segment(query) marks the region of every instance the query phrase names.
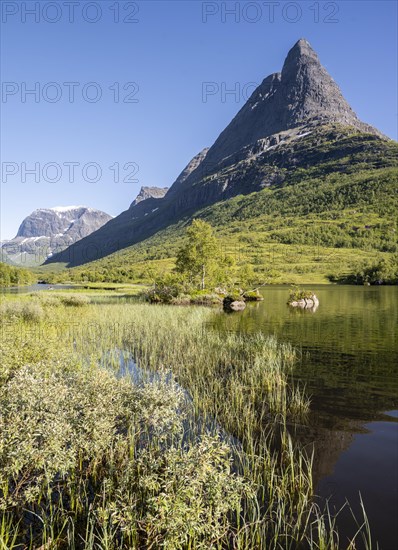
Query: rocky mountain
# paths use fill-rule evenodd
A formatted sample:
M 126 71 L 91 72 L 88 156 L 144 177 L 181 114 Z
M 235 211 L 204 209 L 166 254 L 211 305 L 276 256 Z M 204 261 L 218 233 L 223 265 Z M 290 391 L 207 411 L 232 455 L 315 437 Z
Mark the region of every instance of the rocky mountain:
M 1 253 L 15 263 L 23 263 L 29 265 L 40 263 L 53 254 L 59 252 L 95 231 L 111 220 L 111 216 L 101 211 L 83 206 L 71 206 L 67 207 L 57 207 L 45 209 L 38 209 L 24 219 L 19 228 L 15 238 L 1 243 Z
M 1 243 L 0 245 L 0 263 L 3 263 L 12 266 L 16 265 L 15 264 L 8 255 L 5 251 L 1 246 Z
M 260 139 L 305 126 L 306 128 L 332 122 L 354 127 L 361 131 L 377 135 L 382 135 L 377 130 L 359 120 L 343 96 L 338 86 L 322 65 L 316 53 L 305 39 L 300 39 L 288 53 L 281 72 L 272 74 L 265 78 L 236 116 L 218 138 L 209 151 L 205 162 L 212 164 L 216 164 L 225 158 Z
M 150 187 L 142 186 L 135 200 L 131 203 L 130 208 L 136 205 L 142 201 L 151 198 L 156 198 L 154 199 L 162 198 L 165 196 L 169 188 Z
M 235 117 L 210 148 L 204 149 L 189 162 L 163 198 L 152 198 L 136 203 L 100 229 L 67 250 L 64 254 L 55 255 L 49 261 L 64 261 L 71 267 L 85 262 L 87 248 L 95 249 L 99 258 L 148 238 L 165 228 L 183 219 L 188 219 L 205 207 L 238 195 L 246 195 L 267 188 L 272 189 L 298 183 L 300 173 L 321 177 L 334 172 L 343 172 L 357 165 L 363 167 L 368 158 L 382 168 L 389 141 L 378 130 L 359 120 L 343 96 L 338 86 L 322 65 L 316 53 L 305 39 L 300 39 L 288 53 L 281 72 L 266 77 Z

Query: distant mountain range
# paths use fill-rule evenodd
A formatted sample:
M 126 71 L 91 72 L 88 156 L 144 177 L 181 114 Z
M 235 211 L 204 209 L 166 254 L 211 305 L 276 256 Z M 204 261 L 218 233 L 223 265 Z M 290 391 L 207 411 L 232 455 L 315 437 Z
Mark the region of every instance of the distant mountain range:
M 142 192 L 143 200 L 135 200 L 127 210 L 59 253 L 54 253 L 45 263 L 63 262 L 70 266 L 80 265 L 144 241 L 171 226 L 200 214 L 203 209 L 222 202 L 227 207 L 233 197 L 258 193 L 268 190 L 272 193 L 317 177 L 321 182 L 335 173 L 337 179 L 346 173 L 364 173 L 368 170 L 378 170 L 397 166 L 398 151 L 396 143 L 386 137 L 378 130 L 360 120 L 344 98 L 338 86 L 320 62 L 316 53 L 305 39 L 300 39 L 288 53 L 281 72 L 267 76 L 212 146 L 203 150 L 190 161 L 167 192 Z M 346 206 L 343 196 L 341 200 L 341 209 Z M 259 194 L 261 204 L 267 205 Z M 327 203 L 324 207 L 327 217 Z M 299 202 L 306 198 L 298 197 Z
M 44 208 L 36 210 L 22 221 L 15 238 L 1 243 L 1 260 L 6 263 L 11 263 L 17 265 L 35 265 L 41 263 L 53 254 L 59 252 L 95 231 L 111 220 L 111 216 L 99 210 L 82 206 L 69 206 L 65 207 Z

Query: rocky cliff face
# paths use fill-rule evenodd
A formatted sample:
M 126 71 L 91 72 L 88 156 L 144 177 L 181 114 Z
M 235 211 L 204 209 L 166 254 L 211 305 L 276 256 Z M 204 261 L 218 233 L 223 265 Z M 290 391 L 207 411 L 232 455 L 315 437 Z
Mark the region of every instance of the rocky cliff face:
M 191 160 L 179 175 L 175 181 L 172 185 L 169 191 L 169 198 L 171 197 L 183 189 L 184 189 L 186 181 L 188 180 L 192 173 L 196 173 L 198 175 L 197 169 L 201 169 L 204 165 L 209 149 L 208 147 L 202 150 L 201 152 L 194 156 Z
M 130 208 L 135 206 L 139 203 L 150 198 L 154 198 L 156 199 L 163 198 L 166 194 L 169 188 L 149 187 L 142 186 L 135 200 L 131 203 Z
M 288 53 L 281 72 L 267 76 L 235 117 L 217 139 L 207 154 L 206 161 L 209 171 L 221 161 L 245 147 L 263 138 L 269 138 L 273 135 L 303 126 L 313 127 L 329 123 L 338 123 L 377 135 L 382 135 L 377 130 L 360 121 L 343 96 L 338 86 L 322 65 L 316 53 L 305 39 L 300 39 Z
M 47 257 L 59 252 L 95 231 L 112 219 L 110 215 L 98 210 L 82 206 L 73 206 L 69 207 L 57 207 L 46 209 L 38 209 L 23 220 L 14 239 L 1 243 L 2 251 L 15 263 L 25 263 L 29 264 L 42 263 Z
M 375 151 L 386 139 L 379 131 L 360 121 L 342 95 L 338 86 L 320 63 L 317 55 L 306 40 L 300 39 L 289 52 L 281 72 L 267 76 L 235 117 L 210 148 L 204 149 L 189 162 L 163 198 L 149 198 L 132 204 L 130 208 L 103 227 L 67 250 L 67 254 L 54 256 L 50 261 L 65 261 L 71 266 L 90 261 L 84 251 L 91 247 L 97 250 L 97 257 L 101 257 L 147 238 L 176 221 L 193 216 L 199 209 L 239 194 L 247 194 L 272 186 L 284 185 L 294 182 L 292 175 L 299 169 L 313 168 L 316 178 L 317 167 L 321 166 L 320 175 L 336 169 L 335 160 L 339 161 L 339 171 L 344 170 L 344 162 L 359 163 L 366 157 L 367 151 Z

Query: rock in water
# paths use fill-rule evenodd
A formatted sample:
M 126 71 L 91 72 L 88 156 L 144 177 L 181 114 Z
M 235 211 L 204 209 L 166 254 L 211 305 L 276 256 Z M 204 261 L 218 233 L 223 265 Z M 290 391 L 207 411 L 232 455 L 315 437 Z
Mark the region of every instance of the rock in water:
M 311 297 L 299 299 L 300 300 L 294 300 L 288 303 L 292 307 L 298 307 L 304 309 L 308 309 L 315 310 L 317 309 L 319 305 L 319 301 L 316 295 L 314 293 Z
M 228 296 L 223 300 L 223 306 L 224 310 L 229 311 L 241 311 L 245 309 L 246 308 L 246 304 L 244 300 L 236 299 L 235 299 Z

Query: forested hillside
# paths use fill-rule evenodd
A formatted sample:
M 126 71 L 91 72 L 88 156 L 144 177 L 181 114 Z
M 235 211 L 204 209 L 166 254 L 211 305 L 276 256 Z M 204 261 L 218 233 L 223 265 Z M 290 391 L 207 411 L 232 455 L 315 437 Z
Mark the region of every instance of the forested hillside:
M 397 236 L 397 220 L 394 214 L 398 207 L 398 170 L 394 168 L 361 170 L 350 174 L 333 173 L 321 178 L 306 178 L 295 184 L 266 189 L 246 196 L 239 196 L 223 201 L 199 211 L 196 216 L 204 219 L 213 225 L 226 253 L 238 263 L 251 265 L 259 281 L 276 282 L 315 281 L 325 281 L 331 276 L 349 275 L 362 265 L 370 265 L 384 257 L 388 259 L 398 251 Z M 102 259 L 78 268 L 74 268 L 59 276 L 63 279 L 118 282 L 135 281 L 147 281 L 153 274 L 171 270 L 173 263 L 172 259 L 181 243 L 183 229 L 189 222 L 188 218 L 144 241 Z

